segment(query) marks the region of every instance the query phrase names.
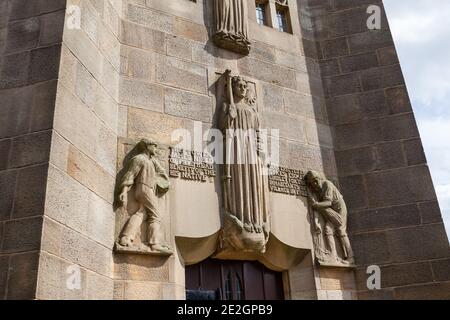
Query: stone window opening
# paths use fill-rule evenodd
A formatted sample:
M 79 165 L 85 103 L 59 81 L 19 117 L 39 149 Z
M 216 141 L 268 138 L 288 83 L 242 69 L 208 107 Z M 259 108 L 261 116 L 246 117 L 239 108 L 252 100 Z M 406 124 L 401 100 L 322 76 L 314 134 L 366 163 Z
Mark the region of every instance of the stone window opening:
M 268 9 L 267 11 L 268 5 L 267 1 L 257 0 L 255 4 L 256 8 L 256 20 L 258 24 L 264 26 L 268 26 L 268 21 L 267 17 Z
M 256 22 L 261 26 L 267 26 L 275 29 L 281 32 L 292 33 L 288 0 L 255 0 Z
M 275 5 L 276 11 L 276 17 L 278 30 L 281 32 L 290 33 L 292 33 L 289 17 L 289 9 L 287 1 L 277 0 Z

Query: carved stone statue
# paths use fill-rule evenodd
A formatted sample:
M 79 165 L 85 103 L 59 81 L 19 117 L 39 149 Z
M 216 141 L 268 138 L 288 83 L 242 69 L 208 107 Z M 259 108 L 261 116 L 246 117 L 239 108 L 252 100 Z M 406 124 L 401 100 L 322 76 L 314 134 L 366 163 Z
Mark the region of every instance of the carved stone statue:
M 354 264 L 354 260 L 353 253 L 347 233 L 347 208 L 342 195 L 334 184 L 328 180 L 321 174 L 310 170 L 306 175 L 305 178 L 307 184 L 310 204 L 314 214 L 314 237 L 315 255 L 318 263 L 322 265 L 339 266 L 349 266 Z M 335 236 L 339 239 L 340 246 L 340 250 L 336 247 Z
M 221 249 L 244 252 L 264 253 L 269 236 L 270 228 L 268 197 L 269 196 L 267 175 L 263 171 L 263 163 L 260 132 L 260 121 L 256 105 L 256 99 L 249 88 L 249 84 L 242 77 L 231 77 L 231 71 L 227 70 L 224 75 L 227 82 L 226 89 L 227 101 L 223 103 L 219 121 L 219 127 L 223 131 L 225 139 L 225 163 L 223 167 L 223 203 L 225 214 L 222 234 Z
M 228 50 L 247 55 L 250 51 L 251 46 L 248 35 L 248 15 L 247 0 L 214 0 L 214 7 L 216 27 L 215 33 L 213 38 L 215 43 L 219 46 Z
M 157 143 L 144 139 L 136 145 L 137 154 L 125 161 L 123 173 L 117 187 L 116 202 L 124 208 L 130 217 L 124 228 L 116 245 L 116 250 L 119 251 L 143 253 L 152 253 L 165 255 L 169 255 L 173 253 L 171 248 L 163 243 L 163 234 L 161 226 L 161 214 L 158 202 L 159 198 L 165 195 L 169 189 L 169 179 L 164 169 L 155 157 L 157 150 Z M 140 246 L 135 245 L 135 239 L 141 229 L 144 220 L 146 220 L 147 226 L 147 243 Z M 133 197 L 133 204 L 129 203 L 129 197 Z

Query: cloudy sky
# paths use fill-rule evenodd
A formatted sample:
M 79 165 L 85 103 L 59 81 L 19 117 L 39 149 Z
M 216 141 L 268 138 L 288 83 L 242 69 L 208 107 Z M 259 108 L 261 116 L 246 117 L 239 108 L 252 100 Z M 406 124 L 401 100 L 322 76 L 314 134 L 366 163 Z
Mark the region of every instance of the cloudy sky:
M 384 0 L 385 6 L 405 77 L 422 138 L 425 150 L 437 192 L 448 234 L 450 237 L 450 80 L 450 0 Z

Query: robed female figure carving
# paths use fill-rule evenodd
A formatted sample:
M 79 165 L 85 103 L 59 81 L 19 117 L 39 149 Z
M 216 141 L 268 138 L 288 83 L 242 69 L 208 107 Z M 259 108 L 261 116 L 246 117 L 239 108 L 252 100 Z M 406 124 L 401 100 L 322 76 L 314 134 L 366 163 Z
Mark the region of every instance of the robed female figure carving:
M 220 120 L 220 126 L 225 136 L 225 163 L 223 167 L 223 197 L 225 213 L 224 226 L 222 234 L 222 247 L 237 251 L 250 251 L 260 253 L 264 253 L 270 230 L 268 195 L 268 185 L 267 174 L 264 169 L 263 152 L 260 131 L 260 120 L 256 105 L 256 98 L 252 97 L 248 84 L 242 77 L 231 77 L 231 71 L 227 70 L 225 74 L 226 82 L 227 101 L 223 104 Z
M 214 39 L 217 45 L 229 50 L 244 54 L 248 54 L 250 50 L 250 45 L 248 33 L 248 9 L 246 0 L 215 0 L 214 3 L 216 27 L 216 32 L 214 36 Z

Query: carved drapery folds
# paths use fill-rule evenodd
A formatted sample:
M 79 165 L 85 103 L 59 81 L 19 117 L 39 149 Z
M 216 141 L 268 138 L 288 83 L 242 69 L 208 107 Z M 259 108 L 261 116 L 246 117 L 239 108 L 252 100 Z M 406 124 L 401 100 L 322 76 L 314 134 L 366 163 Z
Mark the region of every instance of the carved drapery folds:
M 231 71 L 227 70 L 225 77 L 227 81 L 226 89 L 227 95 L 227 101 L 223 103 L 219 122 L 219 126 L 223 132 L 225 138 L 225 162 L 222 175 L 224 218 L 218 256 L 223 257 L 232 256 L 234 252 L 244 252 L 262 254 L 266 251 L 266 245 L 269 237 L 270 227 L 268 196 L 269 196 L 267 176 L 264 172 L 264 162 L 261 155 L 259 131 L 260 127 L 260 121 L 254 96 L 249 88 L 248 82 L 240 77 L 231 77 Z
M 308 194 L 312 216 L 312 228 L 315 256 L 317 263 L 323 266 L 354 266 L 354 261 L 353 253 L 347 233 L 347 208 L 344 200 L 340 192 L 335 185 L 321 174 L 310 170 L 305 177 L 306 183 L 308 187 Z
M 116 242 L 115 249 L 118 252 L 145 254 L 166 255 L 170 255 L 174 252 L 168 245 L 164 244 L 164 235 L 162 227 L 162 223 L 163 211 L 160 205 L 162 199 L 168 191 L 170 186 L 169 179 L 164 168 L 161 165 L 157 158 L 157 143 L 146 139 L 142 139 L 127 156 L 124 161 L 124 166 L 117 178 L 115 194 L 115 205 L 118 209 L 120 213 L 126 217 L 126 221 Z
M 221 47 L 228 50 L 246 55 L 249 54 L 251 47 L 248 34 L 248 10 L 246 0 L 214 0 L 215 24 L 216 28 L 214 34 L 213 39 L 217 46 Z

